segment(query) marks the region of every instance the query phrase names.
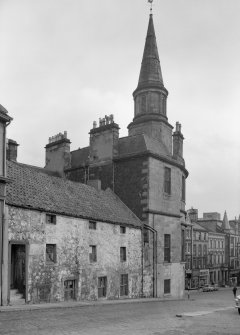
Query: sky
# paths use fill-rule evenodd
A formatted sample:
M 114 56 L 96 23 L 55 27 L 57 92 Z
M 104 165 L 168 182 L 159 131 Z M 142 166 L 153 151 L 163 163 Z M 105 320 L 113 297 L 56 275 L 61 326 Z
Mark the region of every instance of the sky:
M 93 121 L 110 114 L 114 114 L 115 122 L 120 125 L 120 137 L 127 136 L 127 126 L 133 119 L 134 107 L 132 93 L 137 86 L 147 29 L 149 14 L 149 5 L 147 0 L 93 0 L 89 1 L 77 0 L 0 0 L 0 102 L 8 111 L 13 120 L 8 129 L 7 137 L 19 142 L 17 161 L 44 167 L 45 163 L 45 147 L 50 136 L 66 131 L 71 142 L 71 150 L 89 145 L 89 131 L 92 127 Z M 169 122 L 174 126 L 177 120 L 182 124 L 182 131 L 184 135 L 184 157 L 189 176 L 187 180 L 186 209 L 191 207 L 198 208 L 200 218 L 203 212 L 219 212 L 222 218 L 226 209 L 229 219 L 233 219 L 240 214 L 240 43 L 240 0 L 153 0 L 153 17 L 164 83 L 169 93 L 167 114 Z

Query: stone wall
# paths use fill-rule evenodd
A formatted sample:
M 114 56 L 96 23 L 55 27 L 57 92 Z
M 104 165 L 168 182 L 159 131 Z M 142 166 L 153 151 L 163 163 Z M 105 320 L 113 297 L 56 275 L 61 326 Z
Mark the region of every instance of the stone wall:
M 42 296 L 48 301 L 64 301 L 64 280 L 74 280 L 76 284 L 76 300 L 92 300 L 98 299 L 98 277 L 107 276 L 107 291 L 106 298 L 111 299 L 115 299 L 120 297 L 120 274 L 128 274 L 128 297 L 140 297 L 142 294 L 142 275 L 141 230 L 136 228 L 126 227 L 126 234 L 121 233 L 119 225 L 97 222 L 96 229 L 89 229 L 89 221 L 76 218 L 60 216 L 56 216 L 56 224 L 52 224 L 46 223 L 46 213 L 13 207 L 9 207 L 9 241 L 16 243 L 19 241 L 25 241 L 29 244 L 28 267 L 28 300 L 32 302 L 39 302 Z M 46 244 L 56 244 L 56 263 L 47 264 L 46 260 Z M 94 245 L 97 247 L 97 261 L 90 264 L 89 255 L 89 246 Z M 125 262 L 120 262 L 120 247 L 126 247 L 127 254 L 127 258 Z M 151 289 L 149 283 L 151 279 L 146 271 L 145 276 L 145 282 L 148 283 L 144 291 L 146 296 L 150 295 L 148 291 Z

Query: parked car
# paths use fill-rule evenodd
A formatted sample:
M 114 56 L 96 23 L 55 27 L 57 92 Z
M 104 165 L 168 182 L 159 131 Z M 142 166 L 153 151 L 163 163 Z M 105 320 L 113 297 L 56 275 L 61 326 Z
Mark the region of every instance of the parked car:
M 240 313 L 240 295 L 238 295 L 235 299 L 235 308 L 239 309 L 238 310 L 239 315 Z
M 214 291 L 218 291 L 218 285 L 216 284 L 213 285 Z
M 205 292 L 213 292 L 215 290 L 214 287 L 208 284 L 204 286 L 203 285 L 202 291 Z

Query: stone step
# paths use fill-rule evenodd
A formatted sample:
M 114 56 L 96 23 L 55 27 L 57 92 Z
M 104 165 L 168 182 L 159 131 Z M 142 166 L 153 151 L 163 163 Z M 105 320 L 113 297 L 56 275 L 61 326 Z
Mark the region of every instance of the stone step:
M 25 299 L 23 298 L 23 294 L 18 291 L 18 289 L 11 289 L 10 292 L 10 305 L 18 305 L 25 304 Z

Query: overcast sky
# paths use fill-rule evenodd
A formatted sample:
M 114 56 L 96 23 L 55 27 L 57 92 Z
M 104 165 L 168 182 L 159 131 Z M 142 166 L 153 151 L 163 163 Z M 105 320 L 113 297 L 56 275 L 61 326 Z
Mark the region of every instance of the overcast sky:
M 92 128 L 92 122 L 105 115 L 114 114 L 115 120 L 120 126 L 120 136 L 127 136 L 127 126 L 132 120 L 134 112 L 132 94 L 137 85 L 148 22 L 149 8 L 147 0 L 12 0 L 0 0 L 0 102 L 14 119 L 8 129 L 8 137 L 20 143 L 18 161 L 34 165 L 45 166 L 45 147 L 49 137 L 66 130 L 71 141 L 71 151 L 88 145 L 89 139 L 88 131 Z M 168 105 L 168 119 L 173 126 L 177 120 L 181 123 L 184 136 L 184 156 L 189 175 L 187 182 L 187 201 L 186 208 L 198 208 L 200 216 L 205 212 L 218 211 L 222 216 L 226 209 L 230 220 L 240 214 L 240 53 L 240 0 L 154 0 L 153 12 L 155 29 L 164 83 L 169 92 Z

